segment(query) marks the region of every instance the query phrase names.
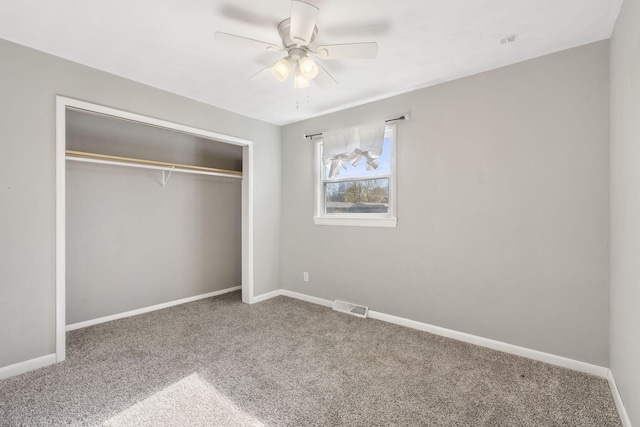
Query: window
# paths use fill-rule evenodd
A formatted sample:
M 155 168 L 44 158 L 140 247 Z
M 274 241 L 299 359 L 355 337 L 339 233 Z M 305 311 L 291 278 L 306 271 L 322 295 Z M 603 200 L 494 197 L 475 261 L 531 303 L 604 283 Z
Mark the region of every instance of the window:
M 396 211 L 395 155 L 396 145 L 396 124 L 384 126 L 384 137 L 381 151 L 378 157 L 366 155 L 372 151 L 365 151 L 366 141 L 359 148 L 337 149 L 340 154 L 328 159 L 323 140 L 316 141 L 316 214 L 314 218 L 315 224 L 322 225 L 364 226 L 381 227 L 395 227 L 397 222 Z

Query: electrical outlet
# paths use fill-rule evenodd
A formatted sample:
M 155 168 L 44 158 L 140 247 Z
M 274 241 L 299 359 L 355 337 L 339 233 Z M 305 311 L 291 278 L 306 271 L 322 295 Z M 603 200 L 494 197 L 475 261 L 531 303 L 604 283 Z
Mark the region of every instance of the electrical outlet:
M 308 272 L 304 272 L 303 274 L 303 278 L 305 282 L 308 282 L 309 280 L 309 274 Z

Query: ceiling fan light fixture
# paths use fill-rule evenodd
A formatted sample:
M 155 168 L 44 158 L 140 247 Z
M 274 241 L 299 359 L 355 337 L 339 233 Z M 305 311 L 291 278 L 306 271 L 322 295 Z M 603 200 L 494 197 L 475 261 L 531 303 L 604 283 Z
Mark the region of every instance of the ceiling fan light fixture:
M 313 0 L 291 0 L 291 5 L 290 17 L 283 20 L 278 24 L 277 28 L 281 41 L 280 46 L 270 43 L 250 38 L 222 32 L 215 32 L 215 38 L 222 41 L 250 46 L 271 52 L 286 52 L 287 56 L 268 67 L 274 78 L 281 82 L 287 80 L 289 75 L 293 73 L 294 88 L 308 88 L 312 79 L 324 90 L 338 83 L 322 65 L 322 60 L 363 59 L 372 59 L 378 56 L 378 46 L 376 42 L 366 42 L 335 44 L 315 46 L 314 42 L 318 33 L 317 20 L 320 8 L 312 4 Z
M 309 81 L 314 79 L 317 75 L 319 70 L 317 64 L 313 60 L 306 56 L 300 59 L 298 63 L 298 68 L 302 77 Z
M 288 58 L 283 58 L 276 62 L 271 68 L 271 73 L 278 81 L 283 82 L 285 81 L 290 73 L 291 63 Z
M 310 81 L 303 76 L 300 69 L 299 65 L 296 70 L 296 72 L 294 76 L 294 86 L 296 89 L 307 88 L 310 86 Z

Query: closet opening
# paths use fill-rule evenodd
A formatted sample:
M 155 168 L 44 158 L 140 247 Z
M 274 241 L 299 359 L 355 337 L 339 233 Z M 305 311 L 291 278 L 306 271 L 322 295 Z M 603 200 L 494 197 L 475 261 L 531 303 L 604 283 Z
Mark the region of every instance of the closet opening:
M 64 97 L 57 96 L 56 139 L 56 361 L 65 360 L 66 331 L 241 289 L 243 303 L 253 303 L 252 141 L 247 140 Z

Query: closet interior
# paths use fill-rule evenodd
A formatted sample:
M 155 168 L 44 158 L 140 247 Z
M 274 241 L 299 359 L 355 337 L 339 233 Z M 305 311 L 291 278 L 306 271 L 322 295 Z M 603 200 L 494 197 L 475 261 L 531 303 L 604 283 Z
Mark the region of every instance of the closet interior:
M 241 249 L 243 147 L 168 129 L 80 110 L 67 109 L 66 117 L 66 324 L 71 325 L 187 298 L 195 297 L 239 287 L 242 280 Z

